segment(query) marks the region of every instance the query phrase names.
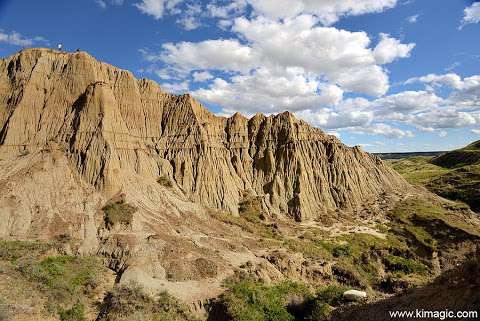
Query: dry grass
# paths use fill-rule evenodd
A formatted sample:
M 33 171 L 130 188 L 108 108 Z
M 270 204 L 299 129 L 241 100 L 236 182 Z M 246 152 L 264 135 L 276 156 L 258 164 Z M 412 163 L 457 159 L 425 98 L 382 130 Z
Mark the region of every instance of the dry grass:
M 191 315 L 187 307 L 166 293 L 167 292 L 160 293 L 156 299 L 145 293 L 142 287 L 134 283 L 124 286 L 120 286 L 116 287 L 109 292 L 101 306 L 101 310 L 98 321 L 122 321 L 124 320 L 139 321 L 147 320 L 152 321 L 198 321 L 195 317 Z
M 100 294 L 106 279 L 106 269 L 98 258 L 92 257 L 78 257 L 63 255 L 55 255 L 56 244 L 36 241 L 0 241 L 0 269 L 5 276 L 0 283 L 0 294 L 5 300 L 4 309 L 6 313 L 25 316 L 25 318 L 40 319 L 46 319 L 59 318 L 66 321 L 83 321 L 88 311 L 95 310 L 95 299 Z

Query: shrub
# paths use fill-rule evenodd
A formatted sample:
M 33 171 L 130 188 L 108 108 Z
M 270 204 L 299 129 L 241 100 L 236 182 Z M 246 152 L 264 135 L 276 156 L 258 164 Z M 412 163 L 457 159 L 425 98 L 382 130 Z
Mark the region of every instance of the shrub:
M 322 287 L 321 288 L 317 290 L 316 297 L 315 299 L 320 302 L 328 304 L 332 306 L 336 306 L 342 303 L 344 303 L 343 294 L 347 289 L 346 287 L 337 285 L 330 285 Z
M 57 256 L 48 256 L 55 252 L 50 250 L 58 243 L 67 239 L 63 236 L 51 243 L 44 243 L 36 241 L 0 241 L 0 259 L 5 270 L 12 280 L 18 281 L 14 289 L 4 289 L 4 293 L 11 303 L 17 301 L 21 303 L 30 296 L 39 296 L 44 303 L 34 308 L 50 319 L 56 316 L 55 320 L 78 321 L 85 321 L 84 312 L 84 305 L 91 304 L 97 294 L 101 280 L 100 276 L 106 271 L 100 259 L 95 257 L 78 257 L 65 255 Z M 6 312 L 15 311 L 9 305 L 5 305 Z M 0 311 L 2 306 L 0 301 Z
M 305 257 L 315 259 L 321 258 L 324 259 L 330 259 L 332 255 L 331 254 L 329 245 L 325 242 L 317 240 L 312 241 L 307 239 L 301 240 L 288 239 L 284 239 L 283 246 L 289 249 L 294 252 L 298 252 L 302 253 Z
M 133 219 L 133 215 L 136 211 L 136 208 L 122 201 L 123 202 L 112 202 L 108 204 L 104 207 L 102 209 L 104 213 L 104 219 L 106 227 L 110 229 L 111 228 L 117 225 L 121 225 L 126 227 L 131 225 Z
M 329 315 L 333 309 L 333 306 L 337 306 L 344 303 L 343 294 L 348 288 L 336 285 L 327 285 L 329 286 L 324 286 L 318 289 L 316 295 L 305 303 L 304 320 L 320 321 L 327 320 Z
M 254 223 L 259 223 L 266 218 L 262 212 L 262 208 L 261 197 L 245 195 L 243 200 L 239 204 L 239 212 L 240 216 L 244 218 L 248 221 Z
M 478 229 L 473 225 L 466 222 L 464 218 L 453 211 L 446 210 L 445 206 L 432 201 L 416 197 L 413 197 L 401 202 L 388 215 L 393 219 L 395 224 L 406 226 L 414 226 L 420 233 L 415 233 L 414 237 L 418 237 L 418 241 L 422 243 L 426 246 L 436 246 L 435 241 L 434 234 L 438 233 L 438 229 L 429 227 L 433 223 L 439 220 L 443 222 L 445 231 L 454 230 L 461 230 L 466 233 L 477 237 L 480 236 Z M 432 239 L 431 241 L 427 239 Z
M 305 320 L 317 321 L 321 321 L 328 320 L 329 315 L 333 309 L 329 304 L 323 303 L 319 301 L 312 301 L 307 307 L 306 315 L 305 316 Z
M 24 157 L 30 154 L 30 151 L 26 148 L 25 147 L 22 151 L 21 149 L 19 153 L 21 157 Z
M 157 179 L 157 183 L 158 183 L 163 186 L 168 188 L 172 188 L 173 186 L 173 185 L 169 177 L 164 175 L 165 176 L 161 176 Z
M 291 321 L 295 319 L 293 315 L 289 313 L 288 306 L 291 300 L 296 297 L 304 299 L 310 296 L 308 289 L 304 286 L 300 284 L 291 282 L 283 282 L 277 285 L 269 286 L 259 283 L 245 280 L 237 283 L 228 285 L 228 290 L 220 297 L 219 303 L 224 306 L 228 317 L 232 320 L 239 321 Z
M 191 315 L 186 306 L 165 292 L 159 294 L 158 298 L 155 299 L 143 291 L 142 287 L 134 283 L 127 285 L 116 287 L 107 294 L 101 307 L 101 311 L 97 320 L 102 321 L 139 320 L 164 321 L 195 321 L 197 319 Z
M 267 224 L 260 220 L 260 216 L 258 213 L 256 219 L 254 215 L 249 215 L 241 214 L 237 217 L 229 213 L 214 210 L 210 210 L 209 212 L 211 216 L 224 223 L 230 225 L 239 227 L 246 232 L 253 233 L 263 238 L 274 239 L 278 240 L 282 238 L 277 228 L 276 224 Z
M 332 251 L 332 255 L 337 258 L 343 256 L 350 256 L 352 253 L 352 249 L 350 245 L 348 244 L 341 244 L 343 245 L 338 245 L 333 248 Z
M 419 273 L 424 273 L 427 269 L 425 265 L 419 262 L 409 259 L 392 255 L 385 256 L 385 261 L 386 265 L 390 270 L 406 274 Z
M 92 257 L 75 257 L 74 256 L 62 256 L 48 257 L 39 262 L 32 260 L 28 260 L 19 264 L 18 269 L 22 274 L 32 281 L 36 281 L 43 285 L 45 291 L 56 299 L 63 300 L 74 298 L 83 293 L 96 287 L 98 283 L 98 274 L 103 269 L 99 259 Z
M 369 283 L 369 279 L 375 277 L 373 276 L 366 275 L 359 265 L 352 262 L 352 260 L 340 260 L 332 266 L 332 272 L 333 276 L 339 283 L 347 285 L 353 287 L 364 288 L 368 287 Z
M 46 251 L 51 248 L 51 244 L 38 241 L 10 241 L 0 240 L 0 260 L 8 260 L 14 262 L 19 259 L 26 256 L 32 256 L 37 255 Z
M 86 321 L 85 313 L 83 304 L 79 303 L 77 303 L 74 305 L 69 309 L 64 310 L 62 307 L 59 312 L 59 316 L 61 321 Z

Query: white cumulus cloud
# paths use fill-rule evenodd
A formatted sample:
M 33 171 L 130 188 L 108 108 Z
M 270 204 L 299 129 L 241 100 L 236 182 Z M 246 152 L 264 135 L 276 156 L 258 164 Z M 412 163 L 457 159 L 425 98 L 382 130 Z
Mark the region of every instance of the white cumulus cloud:
M 389 88 L 389 81 L 388 76 L 384 69 L 375 65 L 365 67 L 363 68 L 353 68 L 344 72 L 339 72 L 332 78 L 347 91 L 367 94 L 373 96 L 380 96 L 386 93 Z
M 375 59 L 378 64 L 385 64 L 390 63 L 394 61 L 399 58 L 405 58 L 409 57 L 411 52 L 416 45 L 412 43 L 408 44 L 403 44 L 397 39 L 393 38 L 387 34 L 381 33 L 380 36 L 381 40 L 375 48 L 374 51 L 374 55 Z
M 343 91 L 335 85 L 327 85 L 300 75 L 293 74 L 289 75 L 280 75 L 272 74 L 270 70 L 261 68 L 248 75 L 241 75 L 235 76 L 229 81 L 219 78 L 215 79 L 211 85 L 207 88 L 197 90 L 193 92 L 193 95 L 202 100 L 223 106 L 226 113 L 234 111 L 241 111 L 247 114 L 253 114 L 257 112 L 274 113 L 285 110 L 297 111 L 309 108 L 312 106 L 331 105 L 339 103 L 342 99 Z
M 141 2 L 133 4 L 143 13 L 152 16 L 154 19 L 158 20 L 162 18 L 165 12 L 170 12 L 175 13 L 175 7 L 184 0 L 142 0 Z
M 208 40 L 196 43 L 190 42 L 181 42 L 176 44 L 170 43 L 163 45 L 164 51 L 159 55 L 155 57 L 151 55 L 151 60 L 162 60 L 167 63 L 180 69 L 188 70 L 203 69 L 216 69 L 230 71 L 249 71 L 255 64 L 255 57 L 250 47 L 242 45 L 237 39 L 221 39 L 217 40 Z
M 28 38 L 15 31 L 13 31 L 9 33 L 7 33 L 0 29 L 0 43 L 4 43 L 15 46 L 24 47 L 28 47 L 41 43 L 48 44 L 48 41 L 44 38 L 39 36 L 32 38 Z
M 310 14 L 319 17 L 320 21 L 325 25 L 330 25 L 336 22 L 343 16 L 356 15 L 360 15 L 368 13 L 381 12 L 387 9 L 393 8 L 397 4 L 397 0 L 358 0 L 356 1 L 348 0 L 263 0 L 247 0 L 257 13 L 274 19 L 285 18 L 292 18 L 303 13 Z
M 413 78 L 408 79 L 405 83 L 410 84 L 417 82 L 438 85 L 445 85 L 454 88 L 459 89 L 462 85 L 462 81 L 461 77 L 453 73 L 445 74 L 440 75 L 434 74 L 430 74 L 425 76 Z
M 372 111 L 358 110 L 353 109 L 347 110 L 337 109 L 323 108 L 318 110 L 306 110 L 296 113 L 297 116 L 311 123 L 316 126 L 329 130 L 338 129 L 342 129 L 363 128 L 371 125 L 371 124 L 374 119 L 374 115 Z
M 402 118 L 402 115 L 408 114 L 408 113 L 431 109 L 440 106 L 444 104 L 444 100 L 433 93 L 425 91 L 405 91 L 399 93 L 387 96 L 376 100 L 371 103 L 376 109 L 379 114 L 388 116 L 390 119 L 395 118 Z
M 178 94 L 182 94 L 189 91 L 189 82 L 187 81 L 182 81 L 184 82 L 176 83 L 175 82 L 169 83 L 162 83 L 161 88 L 162 86 L 162 89 L 168 92 L 170 92 Z
M 239 38 L 208 40 L 197 42 L 185 42 L 164 44 L 162 53 L 149 57 L 149 61 L 161 61 L 175 68 L 186 71 L 205 70 L 218 70 L 226 72 L 237 72 L 247 77 L 259 69 L 268 69 L 271 74 L 287 75 L 292 73 L 301 74 L 304 78 L 323 82 L 338 86 L 344 91 L 362 93 L 374 96 L 384 95 L 389 88 L 388 73 L 376 61 L 381 60 L 382 65 L 399 58 L 407 57 L 413 48 L 413 44 L 401 44 L 398 40 L 382 34 L 382 40 L 376 48 L 370 48 L 371 40 L 365 32 L 352 32 L 331 27 L 320 27 L 316 25 L 316 17 L 309 15 L 301 15 L 291 19 L 277 22 L 260 16 L 250 20 L 244 17 L 235 19 L 232 29 Z M 385 42 L 391 43 L 387 49 Z M 296 48 L 288 51 L 284 48 Z
M 377 123 L 370 126 L 358 129 L 354 129 L 351 131 L 363 134 L 368 134 L 380 136 L 385 136 L 388 138 L 394 138 L 398 139 L 405 138 L 411 138 L 415 136 L 411 130 L 405 130 L 397 128 L 385 123 Z
M 460 29 L 462 29 L 465 25 L 469 24 L 478 23 L 480 22 L 480 2 L 475 2 L 470 6 L 464 9 L 464 16 L 461 23 Z
M 410 122 L 416 125 L 420 128 L 428 130 L 433 129 L 457 128 L 464 127 L 473 126 L 478 123 L 478 115 L 473 115 L 469 113 L 465 112 L 461 112 L 453 108 L 437 108 L 439 109 L 434 109 L 411 116 Z
M 194 72 L 192 76 L 194 82 L 202 82 L 213 79 L 214 77 L 211 73 L 207 71 L 202 71 L 204 72 Z

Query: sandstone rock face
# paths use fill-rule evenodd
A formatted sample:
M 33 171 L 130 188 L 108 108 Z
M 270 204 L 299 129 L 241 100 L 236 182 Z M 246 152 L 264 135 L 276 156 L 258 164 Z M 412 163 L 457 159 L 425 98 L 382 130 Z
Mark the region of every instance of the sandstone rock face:
M 92 188 L 106 199 L 129 188 L 133 181 L 154 182 L 159 177 L 168 177 L 176 190 L 191 201 L 236 214 L 245 191 L 261 197 L 265 212 L 293 218 L 298 221 L 322 218 L 340 209 L 350 210 L 392 191 L 406 188 L 405 181 L 376 157 L 355 148 L 346 147 L 338 139 L 310 126 L 287 112 L 273 116 L 257 115 L 250 119 L 237 114 L 229 118 L 214 116 L 189 95 L 176 96 L 163 92 L 157 84 L 148 80 L 137 80 L 131 73 L 98 61 L 86 53 L 82 52 L 72 54 L 44 49 L 29 49 L 0 61 L 0 159 L 5 162 L 52 147 L 66 162 L 75 179 L 80 179 L 85 188 Z M 8 202 L 2 194 L 0 203 Z

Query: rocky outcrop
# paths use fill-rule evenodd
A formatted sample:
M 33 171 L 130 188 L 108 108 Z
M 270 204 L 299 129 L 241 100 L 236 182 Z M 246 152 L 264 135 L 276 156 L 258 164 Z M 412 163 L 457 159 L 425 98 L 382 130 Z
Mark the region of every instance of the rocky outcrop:
M 245 191 L 261 197 L 265 212 L 289 217 L 299 221 L 332 216 L 338 210 L 353 210 L 366 202 L 380 198 L 386 193 L 405 188 L 406 182 L 378 158 L 355 148 L 346 147 L 337 138 L 330 136 L 298 119 L 288 112 L 273 116 L 255 115 L 251 120 L 237 114 L 229 118 L 215 116 L 189 95 L 176 96 L 166 93 L 155 83 L 145 79 L 137 80 L 131 73 L 98 61 L 85 52 L 71 53 L 59 52 L 46 49 L 28 49 L 0 61 L 0 158 L 4 163 L 51 146 L 68 160 L 71 172 L 80 178 L 86 187 L 91 187 L 106 199 L 131 187 L 134 181 L 140 184 L 154 183 L 160 177 L 167 177 L 172 183 L 172 189 L 194 202 L 236 214 Z M 2 194 L 0 204 L 7 202 Z

